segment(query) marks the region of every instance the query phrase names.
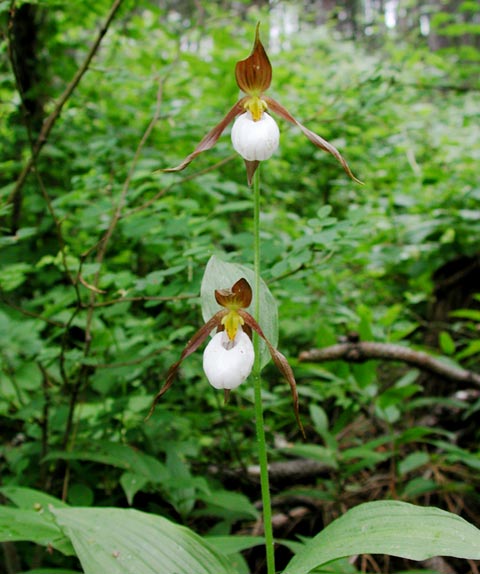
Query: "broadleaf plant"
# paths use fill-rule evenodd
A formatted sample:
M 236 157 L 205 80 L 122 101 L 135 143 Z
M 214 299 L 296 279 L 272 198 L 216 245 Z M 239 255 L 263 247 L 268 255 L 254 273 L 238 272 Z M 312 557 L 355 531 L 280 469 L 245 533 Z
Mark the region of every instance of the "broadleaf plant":
M 70 507 L 33 489 L 3 489 L 3 493 L 20 504 L 22 508 L 0 507 L 0 541 L 31 541 L 57 550 L 68 555 L 76 553 L 86 574 L 97 574 L 100 566 L 107 574 L 157 574 L 160 564 L 162 574 L 236 574 L 236 570 L 222 554 L 188 528 L 177 525 L 162 517 L 130 509 Z M 355 507 L 330 524 L 298 551 L 282 574 L 307 574 L 335 560 L 357 554 L 386 554 L 413 560 L 423 560 L 436 556 L 448 556 L 476 560 L 480 559 L 480 530 L 455 514 L 432 507 L 422 507 L 399 501 L 375 501 Z M 35 509 L 23 508 L 36 500 Z M 45 502 L 50 504 L 49 509 L 42 507 Z
M 385 554 L 415 560 L 423 560 L 436 556 L 450 556 L 469 559 L 480 559 L 480 530 L 455 514 L 432 507 L 422 507 L 399 501 L 374 501 L 355 507 L 333 522 L 312 539 L 304 548 L 296 554 L 287 567 L 283 574 L 308 574 L 317 568 L 339 558 L 360 554 Z

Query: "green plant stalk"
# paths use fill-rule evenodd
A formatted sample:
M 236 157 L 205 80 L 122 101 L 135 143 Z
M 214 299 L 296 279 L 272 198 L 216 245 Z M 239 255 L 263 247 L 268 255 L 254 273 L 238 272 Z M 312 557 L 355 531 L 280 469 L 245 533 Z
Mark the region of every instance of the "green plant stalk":
M 269 482 L 267 448 L 265 434 L 261 389 L 261 368 L 260 339 L 257 333 L 253 333 L 253 340 L 254 352 L 255 356 L 253 370 L 256 430 L 260 471 L 263 512 L 264 533 L 266 549 L 267 574 L 275 574 L 274 542 L 273 535 L 271 502 Z M 254 201 L 254 315 L 255 321 L 260 322 L 260 273 L 261 269 L 260 246 L 260 171 L 259 166 L 254 175 L 253 183 Z

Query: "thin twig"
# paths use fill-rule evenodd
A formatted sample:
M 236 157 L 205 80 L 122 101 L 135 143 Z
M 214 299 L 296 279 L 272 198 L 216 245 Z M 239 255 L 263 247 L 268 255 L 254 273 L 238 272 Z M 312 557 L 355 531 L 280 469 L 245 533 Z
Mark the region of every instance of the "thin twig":
M 190 294 L 186 293 L 188 294 L 184 294 L 173 296 L 146 296 L 122 297 L 106 301 L 99 302 L 94 304 L 95 308 L 103 307 L 128 302 L 144 302 L 148 301 L 165 302 L 184 300 L 198 298 L 198 294 Z
M 351 362 L 362 362 L 372 359 L 377 359 L 391 361 L 400 361 L 457 382 L 470 383 L 480 386 L 480 375 L 471 371 L 443 363 L 440 359 L 434 357 L 424 352 L 418 351 L 399 345 L 386 343 L 368 342 L 360 342 L 356 343 L 343 343 L 320 349 L 314 349 L 300 353 L 299 361 L 321 362 L 339 360 Z
M 24 184 L 26 177 L 60 113 L 63 106 L 71 95 L 83 76 L 87 70 L 89 65 L 123 0 L 115 0 L 111 7 L 106 19 L 84 61 L 72 80 L 60 98 L 52 113 L 45 122 L 29 162 L 25 167 L 17 183 L 16 188 Z M 67 446 L 73 425 L 73 417 L 78 396 L 87 372 L 83 367 L 70 391 L 70 398 L 68 411 L 63 440 L 64 449 Z M 91 342 L 91 336 L 90 332 L 92 316 L 90 316 L 90 321 L 87 325 L 85 339 L 85 344 L 84 355 L 88 355 Z M 66 384 L 66 375 L 64 367 L 65 355 L 65 346 L 62 347 L 61 365 L 62 377 Z M 72 324 L 81 307 L 78 303 L 67 324 Z M 68 465 L 64 479 L 64 487 L 68 480 Z M 66 330 L 64 336 L 64 344 L 66 341 L 68 330 Z M 91 291 L 91 302 L 92 298 L 93 291 Z
M 37 167 L 36 156 L 33 160 L 35 176 L 48 210 L 54 222 L 58 242 L 64 271 L 69 281 L 74 288 L 76 295 L 77 302 L 81 301 L 80 293 L 78 287 L 78 283 L 73 276 L 68 265 L 65 240 L 63 234 L 60 221 L 57 217 L 55 212 L 49 195 L 46 189 L 39 171 Z
M 50 390 L 51 384 L 49 374 L 43 365 L 39 362 L 36 363 L 42 375 L 42 388 L 44 401 L 40 423 L 42 436 L 41 441 L 41 454 L 40 471 L 41 483 L 44 489 L 48 487 L 48 481 L 47 466 L 44 459 L 48 453 L 49 445 L 49 422 L 50 398 Z
M 104 236 L 100 241 L 96 259 L 96 262 L 100 264 L 93 282 L 93 287 L 98 288 L 98 284 L 100 276 L 102 263 L 111 237 L 120 219 L 132 178 L 136 169 L 143 148 L 159 118 L 163 96 L 163 91 L 168 74 L 165 74 L 159 81 L 157 93 L 155 112 L 140 141 L 135 152 L 131 165 L 124 183 L 122 189 L 116 208 L 112 217 L 108 228 Z
M 230 162 L 238 156 L 236 152 L 210 166 L 192 174 L 180 178 L 163 188 L 154 196 L 144 203 L 137 207 L 133 208 L 124 214 L 124 218 L 143 210 L 153 204 L 167 193 L 174 187 L 195 179 L 200 176 L 216 170 L 220 167 Z
M 159 86 L 157 91 L 156 108 L 154 114 L 141 139 L 135 152 L 134 157 L 121 191 L 120 196 L 106 232 L 98 245 L 97 255 L 95 260 L 98 266 L 98 269 L 91 285 L 90 296 L 87 315 L 84 356 L 88 356 L 91 340 L 91 328 L 102 267 L 102 264 L 107 250 L 109 242 L 120 219 L 130 185 L 131 180 L 135 171 L 141 152 L 147 140 L 159 118 L 163 94 L 164 86 L 168 75 L 164 75 L 159 81 Z
M 164 347 L 145 356 L 134 359 L 127 361 L 112 363 L 99 363 L 91 366 L 92 369 L 103 369 L 118 368 L 130 366 L 140 364 L 143 362 L 153 358 L 164 352 Z
M 21 568 L 20 557 L 18 553 L 16 543 L 6 541 L 1 543 L 1 547 L 3 548 L 4 560 L 6 570 L 6 574 L 15 574 L 21 571 L 22 567 Z
M 92 340 L 92 326 L 93 318 L 96 307 L 96 300 L 102 266 L 109 242 L 120 219 L 132 177 L 134 173 L 143 148 L 147 140 L 159 118 L 164 87 L 168 74 L 165 74 L 159 81 L 155 112 L 144 133 L 138 145 L 119 198 L 106 233 L 97 245 L 98 249 L 96 259 L 98 268 L 91 285 L 89 301 L 87 308 L 87 314 L 85 330 L 85 340 L 83 354 L 85 359 L 89 356 Z M 82 387 L 86 386 L 88 376 L 91 370 L 91 366 L 83 364 L 77 379 L 71 390 L 70 399 L 64 436 L 64 449 L 68 444 L 73 427 L 73 420 L 76 404 Z M 68 483 L 69 475 L 67 466 L 64 481 L 64 490 Z M 82 261 L 86 260 L 84 255 Z M 88 253 L 92 252 L 91 248 Z
M 214 171 L 238 157 L 238 154 L 234 153 L 212 165 L 192 174 L 185 176 L 174 181 L 161 189 L 151 198 L 142 204 L 125 212 L 120 214 L 119 219 L 123 220 L 139 212 L 144 210 L 154 204 L 155 202 L 163 197 L 173 188 L 195 179 L 207 173 Z M 94 252 L 100 248 L 105 239 L 105 235 L 104 237 L 82 254 L 82 258 L 86 258 L 93 252 Z
M 26 316 L 43 321 L 48 324 L 54 326 L 63 328 L 66 326 L 65 323 L 53 320 L 36 313 L 27 310 L 19 306 L 8 300 L 5 296 L 0 293 L 0 301 L 1 301 L 10 308 Z

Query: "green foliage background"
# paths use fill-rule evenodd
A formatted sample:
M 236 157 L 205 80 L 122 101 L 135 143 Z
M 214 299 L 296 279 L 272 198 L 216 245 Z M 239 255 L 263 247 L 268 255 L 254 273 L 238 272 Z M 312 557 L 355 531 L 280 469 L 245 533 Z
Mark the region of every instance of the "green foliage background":
M 233 154 L 228 134 L 180 175 L 157 171 L 177 164 L 239 98 L 233 71 L 235 62 L 248 55 L 258 19 L 265 45 L 277 22 L 267 8 L 240 6 L 239 12 L 212 4 L 186 17 L 153 2 L 124 2 L 89 69 L 61 113 L 23 189 L 18 214 L 10 201 L 15 182 L 30 153 L 21 100 L 9 60 L 7 30 L 1 43 L 0 121 L 0 408 L 3 442 L 0 459 L 1 486 L 28 486 L 56 495 L 77 506 L 129 506 L 160 514 L 209 534 L 226 535 L 258 518 L 253 485 L 222 485 L 225 470 L 255 463 L 252 388 L 243 384 L 226 408 L 203 377 L 199 352 L 184 363 L 180 377 L 147 423 L 144 419 L 167 370 L 202 321 L 198 295 L 204 268 L 211 255 L 249 266 L 252 260 L 252 204 L 242 161 Z M 272 368 L 265 368 L 265 404 L 272 460 L 300 456 L 323 462 L 330 471 L 327 478 L 281 492 L 321 499 L 325 523 L 341 509 L 371 498 L 395 496 L 410 501 L 433 501 L 478 523 L 478 430 L 471 429 L 480 404 L 476 388 L 465 398 L 450 384 L 439 389 L 417 371 L 398 366 L 299 363 L 296 357 L 305 349 L 330 345 L 355 330 L 362 340 L 434 346 L 443 359 L 476 370 L 480 351 L 478 297 L 470 284 L 464 307 L 441 323 L 432 323 L 438 269 L 462 257 L 478 262 L 480 227 L 478 100 L 478 49 L 430 51 L 419 35 L 376 34 L 353 43 L 329 26 L 317 27 L 305 22 L 297 35 L 281 31 L 269 51 L 274 73 L 271 94 L 296 117 L 339 148 L 364 186 L 351 182 L 331 157 L 313 147 L 297 130 L 281 122 L 281 148 L 262 168 L 262 274 L 279 304 L 280 347 L 295 369 L 308 441 L 301 445 L 290 403 L 288 386 Z M 110 3 L 47 1 L 38 3 L 38 81 L 33 90 L 47 116 L 81 64 Z M 448 13 L 435 24 L 456 39 L 476 30 L 454 27 Z M 43 555 L 42 562 L 76 568 L 74 559 Z M 22 567 L 33 568 L 38 556 L 30 548 L 23 553 Z M 0 1 L 0 16 L 8 29 L 9 3 Z M 464 10 L 479 10 L 472 3 L 464 2 Z M 33 140 L 39 128 L 31 124 Z

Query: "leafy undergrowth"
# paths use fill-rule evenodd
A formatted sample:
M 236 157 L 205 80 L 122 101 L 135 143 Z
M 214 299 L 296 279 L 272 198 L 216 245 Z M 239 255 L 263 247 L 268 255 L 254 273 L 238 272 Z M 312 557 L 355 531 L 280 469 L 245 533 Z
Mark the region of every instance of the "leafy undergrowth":
M 264 552 L 257 540 L 262 535 L 252 388 L 246 383 L 233 393 L 228 404 L 206 382 L 198 353 L 183 362 L 178 379 L 147 422 L 145 417 L 168 369 L 201 324 L 200 284 L 209 257 L 252 266 L 252 202 L 241 159 L 233 156 L 228 135 L 180 175 L 155 171 L 178 164 L 238 98 L 233 69 L 236 61 L 248 55 L 255 23 L 260 18 L 266 39 L 275 17 L 257 8 L 246 8 L 242 18 L 209 6 L 202 23 L 178 19 L 173 12 L 150 4 L 138 9 L 122 7 L 93 62 L 60 115 L 22 191 L 12 203 L 13 188 L 30 150 L 16 85 L 4 45 L 1 52 L 0 201 L 0 412 L 3 443 L 0 453 L 0 475 L 7 508 L 14 487 L 34 488 L 77 507 L 133 509 L 165 517 L 217 542 L 240 574 L 264 572 Z M 429 49 L 419 37 L 409 43 L 380 36 L 353 43 L 325 27 L 304 26 L 296 36 L 282 32 L 270 55 L 273 67 L 272 94 L 299 118 L 339 148 L 364 186 L 349 181 L 333 159 L 314 147 L 296 130 L 281 123 L 281 148 L 262 168 L 262 274 L 277 302 L 281 349 L 295 371 L 306 441 L 297 429 L 288 385 L 270 363 L 264 370 L 264 399 L 279 572 L 301 545 L 351 508 L 368 501 L 392 500 L 439 507 L 480 525 L 479 386 L 471 382 L 455 382 L 398 362 L 300 362 L 300 352 L 344 342 L 375 341 L 426 351 L 446 364 L 478 372 L 480 351 L 478 131 L 478 86 L 471 68 L 478 63 L 478 50 L 466 57 Z M 35 94 L 45 119 L 84 58 L 109 3 L 97 1 L 95 11 L 46 1 L 35 17 L 39 44 Z M 4 550 L 9 572 L 54 568 L 80 570 L 78 560 L 52 549 L 18 541 Z M 333 563 L 331 572 L 416 572 L 418 563 L 369 555 Z M 447 558 L 441 563 L 421 563 L 422 572 L 478 572 L 476 563 Z M 7 24 L 8 7 L 0 5 L 0 15 Z

